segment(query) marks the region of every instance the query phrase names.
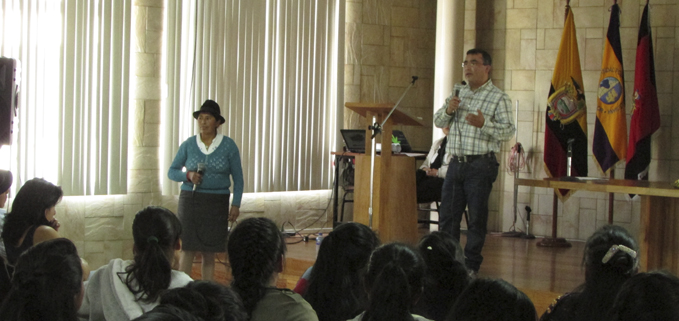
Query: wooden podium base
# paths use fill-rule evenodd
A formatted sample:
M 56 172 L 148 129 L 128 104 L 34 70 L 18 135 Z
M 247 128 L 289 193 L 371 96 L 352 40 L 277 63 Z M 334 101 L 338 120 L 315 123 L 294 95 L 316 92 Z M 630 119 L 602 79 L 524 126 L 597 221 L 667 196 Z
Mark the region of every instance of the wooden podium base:
M 542 247 L 559 247 L 563 248 L 572 246 L 572 244 L 567 241 L 563 238 L 544 238 L 539 243 L 538 241 L 537 246 Z

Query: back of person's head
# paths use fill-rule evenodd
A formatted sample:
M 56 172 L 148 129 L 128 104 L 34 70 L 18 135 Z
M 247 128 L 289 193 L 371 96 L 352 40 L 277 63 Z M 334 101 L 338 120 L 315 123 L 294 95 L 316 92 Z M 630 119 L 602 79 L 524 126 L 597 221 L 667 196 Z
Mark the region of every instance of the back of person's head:
M 136 213 L 132 226 L 134 242 L 134 262 L 126 270 L 125 282 L 129 290 L 140 300 L 151 302 L 156 301 L 161 291 L 168 288 L 171 282 L 172 264 L 174 251 L 178 247 L 182 229 L 181 224 L 177 217 L 168 209 L 156 206 L 149 206 Z
M 203 319 L 198 316 L 194 315 L 190 312 L 175 306 L 169 305 L 160 304 L 150 311 L 147 312 L 132 321 L 208 321 Z
M 594 232 L 588 239 L 586 243 L 583 258 L 583 264 L 585 268 L 585 283 L 573 291 L 572 300 L 562 304 L 573 305 L 569 309 L 573 314 L 570 318 L 575 321 L 602 320 L 611 306 L 616 294 L 623 283 L 636 272 L 638 268 L 637 243 L 627 230 L 619 226 L 613 225 L 605 225 Z
M 177 307 L 187 311 L 196 316 L 206 321 L 246 321 L 248 318 L 240 298 L 232 289 L 220 284 L 209 281 L 194 281 L 183 287 L 170 290 L 164 293 L 161 297 L 160 303 L 164 305 L 169 305 Z
M 344 223 L 339 226 L 323 239 L 310 276 L 309 285 L 304 297 L 316 311 L 320 320 L 345 320 L 353 318 L 363 310 L 363 304 L 365 300 L 365 291 L 363 285 L 363 278 L 368 260 L 372 252 L 379 244 L 379 240 L 375 233 L 367 226 L 357 223 Z
M 233 278 L 231 285 L 240 295 L 246 310 L 250 316 L 258 301 L 265 295 L 266 288 L 271 286 L 270 282 L 275 273 L 282 272 L 282 260 L 286 250 L 286 246 L 283 236 L 279 231 L 273 221 L 267 218 L 259 217 L 245 219 L 237 224 L 230 234 L 227 245 L 227 250 Z
M 37 225 L 48 225 L 50 224 L 45 215 L 45 211 L 50 208 L 57 205 L 63 195 L 61 187 L 55 185 L 41 178 L 35 178 L 26 182 L 17 193 L 13 201 L 11 211 L 5 218 L 3 229 L 1 236 L 6 244 L 16 244 L 27 229 L 32 226 Z
M 425 272 L 425 265 L 421 257 L 417 252 L 406 245 L 399 243 L 390 243 L 379 247 L 372 253 L 368 265 L 365 281 L 368 294 L 368 304 L 363 320 L 368 321 L 405 320 L 412 320 L 410 309 L 416 302 L 422 291 L 423 279 Z
M 19 257 L 12 281 L 12 287 L 0 310 L 0 320 L 8 321 L 31 320 L 77 320 L 76 313 L 82 301 L 82 271 L 81 262 L 74 244 L 67 239 L 59 238 L 42 242 L 30 248 Z
M 415 312 L 433 320 L 444 320 L 455 300 L 471 281 L 464 263 L 464 255 L 459 242 L 454 239 L 451 234 L 436 231 L 424 236 L 419 242 L 418 249 L 425 262 L 426 268 L 423 297 L 417 303 Z
M 588 284 L 600 281 L 603 278 L 627 278 L 635 274 L 638 269 L 639 260 L 637 243 L 628 231 L 622 227 L 615 225 L 605 225 L 597 230 L 593 235 L 589 237 L 586 243 L 583 258 L 583 263 L 586 269 L 586 283 Z M 628 250 L 635 251 L 632 253 Z
M 610 312 L 609 321 L 653 321 L 657 320 L 670 321 L 679 321 L 679 278 L 667 272 L 661 271 L 641 273 L 631 277 L 623 284 L 618 293 Z
M 489 320 L 498 321 L 535 321 L 537 318 L 536 310 L 532 302 L 525 294 L 509 283 L 500 279 L 476 279 L 465 289 L 455 302 L 446 320 L 453 321 L 485 321 Z

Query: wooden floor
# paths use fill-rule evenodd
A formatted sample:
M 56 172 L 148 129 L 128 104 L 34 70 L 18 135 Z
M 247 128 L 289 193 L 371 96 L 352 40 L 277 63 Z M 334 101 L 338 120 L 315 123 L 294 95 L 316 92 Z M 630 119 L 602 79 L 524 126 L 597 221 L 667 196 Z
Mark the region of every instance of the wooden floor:
M 581 264 L 584 247 L 584 242 L 571 242 L 572 248 L 544 248 L 535 246 L 539 240 L 526 240 L 517 238 L 503 237 L 499 234 L 488 234 L 483 251 L 484 261 L 479 272 L 479 277 L 501 278 L 513 284 L 525 293 L 533 300 L 539 315 L 541 315 L 552 301 L 562 293 L 570 291 L 584 282 L 584 271 Z M 278 287 L 293 288 L 304 271 L 314 263 L 316 255 L 316 247 L 314 242 L 299 242 L 300 238 L 289 238 L 287 243 L 296 243 L 288 245 L 285 270 L 279 277 Z M 216 265 L 215 280 L 226 285 L 230 281 L 231 277 L 227 264 L 218 264 L 226 262 L 225 257 L 221 254 Z M 200 278 L 200 265 L 197 261 L 193 266 L 192 276 L 195 280 Z M 464 233 L 461 242 L 464 247 L 466 240 Z M 421 230 L 421 235 L 428 232 Z

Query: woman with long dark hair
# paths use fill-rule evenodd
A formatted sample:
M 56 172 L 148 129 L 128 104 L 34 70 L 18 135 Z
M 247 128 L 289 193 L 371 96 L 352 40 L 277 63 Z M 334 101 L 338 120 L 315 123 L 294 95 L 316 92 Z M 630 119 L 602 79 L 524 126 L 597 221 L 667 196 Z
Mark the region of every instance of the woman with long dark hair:
M 276 287 L 278 276 L 283 270 L 286 248 L 285 242 L 275 223 L 269 219 L 261 217 L 249 218 L 239 223 L 231 232 L 227 246 L 227 250 L 233 278 L 231 286 L 240 296 L 251 321 L 286 320 L 318 320 L 316 314 L 309 304 L 298 294 L 286 289 L 281 289 Z
M 61 187 L 55 185 L 41 178 L 35 178 L 26 182 L 20 189 L 13 201 L 11 211 L 5 217 L 1 236 L 5 246 L 8 264 L 14 265 L 20 254 L 35 244 L 51 239 L 59 238 L 58 230 L 60 225 L 56 219 L 56 206 L 60 201 L 63 195 Z
M 581 285 L 572 292 L 564 295 L 557 299 L 540 318 L 541 321 L 557 321 L 561 320 L 578 321 L 603 320 L 611 307 L 615 297 L 623 283 L 637 272 L 639 259 L 637 243 L 627 230 L 619 226 L 613 225 L 606 225 L 596 231 L 587 241 L 584 252 L 583 263 L 585 267 L 585 283 Z
M 0 320 L 9 321 L 42 320 L 67 321 L 78 321 L 76 314 L 83 297 L 82 269 L 81 262 L 74 244 L 67 239 L 59 238 L 40 243 L 28 249 L 19 257 L 12 281 L 12 287 L 0 309 Z
M 13 201 L 11 213 L 6 214 L 2 223 L 2 233 L 0 234 L 5 250 L 1 255 L 0 263 L 4 263 L 0 268 L 0 290 L 6 289 L 0 292 L 0 302 L 5 296 L 9 287 L 9 283 L 16 263 L 20 255 L 35 244 L 60 237 L 58 231 L 60 225 L 56 217 L 56 206 L 61 200 L 63 193 L 61 188 L 41 178 L 35 178 L 26 182 L 20 189 Z M 88 265 L 83 261 L 83 268 L 89 273 Z
M 430 320 L 418 315 L 411 314 L 411 309 L 421 294 L 425 272 L 425 264 L 421 257 L 416 251 L 401 243 L 390 243 L 377 248 L 372 254 L 369 261 L 365 281 L 368 297 L 366 311 L 351 320 L 358 321 L 421 321 Z
M 183 272 L 172 270 L 172 264 L 175 254 L 181 247 L 180 237 L 182 230 L 180 222 L 172 212 L 162 207 L 148 206 L 137 213 L 133 222 L 134 251 L 134 260 L 130 261 L 115 259 L 108 264 L 93 272 L 91 278 L 85 285 L 86 290 L 83 304 L 78 313 L 80 317 L 92 320 L 131 320 L 154 308 L 158 303 L 160 294 L 165 290 L 184 286 L 193 280 Z
M 321 244 L 316 261 L 311 269 L 309 282 L 304 297 L 313 307 L 321 321 L 335 321 L 351 319 L 363 311 L 363 305 L 366 299 L 366 295 L 363 283 L 367 263 L 371 253 L 379 244 L 379 240 L 374 232 L 367 226 L 357 223 L 344 223 L 339 226 L 326 237 Z
M 418 249 L 423 258 L 426 265 L 423 294 L 413 309 L 416 313 L 436 321 L 444 321 L 455 300 L 471 281 L 467 270 L 464 264 L 464 256 L 461 247 L 451 234 L 436 231 L 424 236 L 418 245 Z

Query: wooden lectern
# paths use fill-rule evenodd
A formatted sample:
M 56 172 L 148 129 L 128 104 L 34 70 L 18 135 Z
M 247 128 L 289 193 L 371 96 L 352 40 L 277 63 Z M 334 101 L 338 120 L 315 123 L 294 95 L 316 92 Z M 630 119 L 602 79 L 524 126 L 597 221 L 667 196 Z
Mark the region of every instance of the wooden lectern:
M 382 150 L 381 155 L 376 155 L 374 168 L 372 226 L 370 222 L 369 210 L 370 205 L 371 143 L 372 130 L 366 128 L 366 154 L 356 156 L 354 204 L 354 221 L 370 226 L 379 236 L 382 243 L 398 241 L 414 245 L 418 242 L 417 223 L 416 184 L 415 179 L 415 159 L 404 155 L 392 155 L 391 149 L 392 125 L 401 125 L 424 126 L 407 113 L 397 109 L 392 114 L 382 128 L 381 139 Z M 393 107 L 394 103 L 346 103 L 345 107 L 366 118 L 368 123 L 381 122 L 385 119 Z

